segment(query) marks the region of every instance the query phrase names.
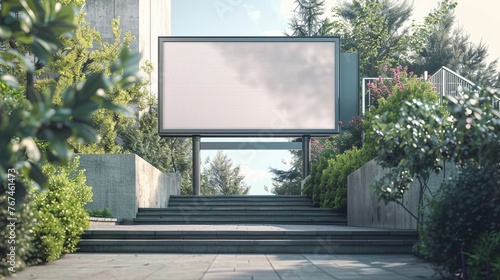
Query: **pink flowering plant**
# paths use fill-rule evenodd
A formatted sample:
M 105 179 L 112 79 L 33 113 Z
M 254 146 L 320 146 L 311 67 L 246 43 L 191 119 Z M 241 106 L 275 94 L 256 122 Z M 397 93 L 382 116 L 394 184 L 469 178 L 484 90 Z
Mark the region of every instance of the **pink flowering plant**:
M 378 78 L 371 81 L 366 85 L 369 90 L 370 98 L 370 107 L 377 107 L 379 103 L 378 101 L 382 98 L 386 99 L 392 95 L 397 89 L 404 90 L 405 85 L 408 81 L 414 77 L 414 72 L 408 72 L 408 67 L 397 66 L 396 68 L 389 68 L 386 66 L 384 66 L 379 74 Z
M 354 146 L 360 148 L 362 144 L 362 133 L 363 129 L 362 124 L 362 116 L 353 116 L 345 128 L 340 120 L 339 124 L 342 130 L 342 134 L 333 136 L 329 138 L 313 138 L 311 141 L 311 160 L 313 163 L 318 162 L 320 157 L 325 157 L 330 158 L 352 148 Z

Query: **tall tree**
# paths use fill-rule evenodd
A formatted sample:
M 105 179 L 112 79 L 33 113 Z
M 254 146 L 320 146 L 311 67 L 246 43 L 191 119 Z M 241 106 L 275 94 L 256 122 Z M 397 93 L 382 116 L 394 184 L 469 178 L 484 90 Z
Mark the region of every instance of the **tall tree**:
M 499 73 L 496 71 L 498 59 L 487 64 L 488 52 L 487 46 L 480 41 L 478 45 L 471 42 L 470 35 L 460 27 L 455 25 L 455 17 L 453 8 L 442 13 L 441 20 L 433 22 L 429 33 L 427 34 L 425 43 L 421 51 L 411 65 L 412 70 L 422 73 L 427 70 L 431 75 L 439 70 L 443 65 L 456 72 L 475 83 L 482 86 L 489 86 L 496 87 L 500 86 L 499 81 Z M 433 13 L 440 8 L 438 7 Z
M 297 151 L 291 150 L 290 152 L 292 155 L 291 168 L 287 170 L 282 170 L 270 167 L 269 170 L 272 174 L 272 184 L 273 186 L 270 192 L 276 195 L 301 195 L 302 169 L 302 161 L 301 150 Z
M 405 25 L 412 12 L 412 5 L 406 0 L 401 1 L 381 0 L 354 0 L 349 2 L 343 2 L 338 6 L 334 8 L 333 32 L 341 36 L 342 42 L 342 49 L 347 52 L 355 52 L 359 53 L 360 63 L 360 71 L 363 76 L 376 77 L 380 66 L 387 65 L 392 66 L 396 64 L 399 59 L 407 49 L 407 38 L 410 34 L 409 26 Z
M 212 161 L 208 162 L 208 167 L 204 169 L 202 176 L 203 181 L 205 181 L 202 191 L 207 187 L 206 192 L 217 195 L 247 195 L 251 187 L 244 182 L 244 176 L 240 174 L 240 165 L 233 166 L 233 162 L 222 151 L 218 151 Z
M 289 27 L 291 30 L 290 34 L 286 33 L 286 35 L 291 36 L 297 36 L 301 37 L 308 36 L 321 36 L 330 35 L 331 25 L 327 17 L 323 17 L 324 13 L 324 6 L 325 0 L 295 0 L 296 6 L 293 17 L 290 20 Z

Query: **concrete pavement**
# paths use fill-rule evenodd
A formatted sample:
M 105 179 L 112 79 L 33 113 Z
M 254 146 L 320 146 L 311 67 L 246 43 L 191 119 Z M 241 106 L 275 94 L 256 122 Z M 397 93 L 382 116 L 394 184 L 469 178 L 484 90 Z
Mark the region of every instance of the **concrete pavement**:
M 382 280 L 419 279 L 433 279 L 434 272 L 429 264 L 411 255 L 321 255 L 295 254 L 291 255 L 271 254 L 142 254 L 109 254 L 76 253 L 67 255 L 58 260 L 47 264 L 30 267 L 7 279 L 63 279 L 67 280 L 78 279 L 106 280 L 121 279 L 146 279 L 151 280 L 155 279 L 182 280 L 194 279 L 201 280 L 236 280 L 240 279 L 253 280 L 294 280 L 303 279 L 320 280 L 333 279 L 342 280 L 359 279 Z

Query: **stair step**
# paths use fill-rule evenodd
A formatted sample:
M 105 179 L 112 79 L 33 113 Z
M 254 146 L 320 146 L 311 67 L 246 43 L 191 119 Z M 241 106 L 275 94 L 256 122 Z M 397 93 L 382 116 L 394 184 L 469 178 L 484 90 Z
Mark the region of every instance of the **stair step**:
M 170 239 L 178 240 L 185 239 L 220 239 L 245 240 L 250 239 L 254 240 L 271 239 L 271 240 L 310 239 L 314 240 L 318 239 L 331 240 L 329 239 L 340 240 L 362 240 L 366 239 L 373 240 L 411 240 L 415 241 L 419 238 L 417 232 L 412 230 L 404 231 L 298 231 L 294 230 L 288 231 L 259 231 L 225 230 L 221 231 L 193 230 L 180 231 L 180 230 L 173 231 L 159 230 L 88 230 L 82 235 L 82 239 L 131 239 L 150 240 L 161 239 L 165 240 Z
M 225 216 L 232 217 L 237 216 L 268 217 L 272 216 L 277 217 L 299 217 L 310 216 L 312 215 L 318 217 L 342 217 L 346 215 L 344 214 L 333 213 L 325 212 L 314 213 L 308 212 L 290 212 L 284 211 L 280 212 L 270 211 L 233 211 L 229 212 L 223 211 L 217 211 L 209 210 L 205 211 L 201 210 L 195 210 L 191 211 L 187 211 L 165 212 L 138 212 L 137 217 L 145 218 L 150 217 L 156 217 L 160 218 L 164 217 L 183 216 L 198 216 L 202 217 L 207 216 L 214 217 Z
M 172 200 L 193 200 L 197 201 L 208 200 L 236 200 L 255 201 L 259 200 L 266 201 L 274 201 L 281 200 L 288 201 L 299 200 L 308 201 L 312 201 L 311 199 L 304 196 L 298 195 L 222 195 L 212 196 L 202 195 L 198 196 L 188 195 L 173 195 L 169 197 Z
M 153 219 L 137 218 L 133 220 L 135 224 L 144 224 L 152 225 L 156 224 L 165 225 L 188 224 L 260 224 L 264 223 L 281 224 L 293 224 L 312 225 L 316 224 L 321 225 L 346 225 L 346 219 L 340 219 L 337 220 L 333 219 L 270 219 L 266 220 L 262 219 L 218 219 L 214 219 L 184 218 L 180 218 L 164 219 Z
M 298 206 L 308 208 L 316 208 L 312 203 L 306 202 L 285 202 L 279 201 L 275 202 L 261 201 L 240 201 L 242 202 L 234 201 L 215 201 L 193 202 L 187 202 L 169 201 L 169 207 L 194 206 L 201 206 L 205 207 L 210 206 L 235 207 L 239 207 L 243 206 L 250 207 L 256 207 L 260 206 L 261 207 L 265 206 L 274 207 L 296 207 Z
M 346 214 L 345 210 L 337 210 L 326 208 L 297 207 L 250 207 L 246 206 L 228 207 L 203 207 L 205 206 L 195 207 L 182 206 L 178 207 L 158 208 L 139 208 L 138 211 L 140 213 L 171 212 L 193 210 L 193 209 L 203 211 L 223 211 L 227 212 L 232 211 L 261 211 L 265 212 L 269 211 L 280 212 L 284 211 L 291 212 L 297 212 L 326 213 L 335 213 Z
M 164 240 L 160 239 L 154 240 L 116 240 L 112 239 L 92 240 L 83 239 L 79 244 L 79 252 L 85 252 L 118 253 L 122 252 L 133 253 L 137 252 L 158 253 L 278 253 L 301 254 L 366 254 L 370 253 L 389 254 L 405 254 L 410 253 L 412 247 L 415 242 L 411 240 L 314 240 L 307 239 L 289 240 L 226 240 L 222 239 L 218 240 L 206 240 L 202 239 L 194 240 Z

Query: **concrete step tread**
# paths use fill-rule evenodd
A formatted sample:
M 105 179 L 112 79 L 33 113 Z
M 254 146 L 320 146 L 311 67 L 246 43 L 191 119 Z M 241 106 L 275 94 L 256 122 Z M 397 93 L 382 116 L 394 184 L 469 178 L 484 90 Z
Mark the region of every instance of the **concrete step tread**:
M 174 217 L 170 218 L 163 218 L 159 219 L 151 218 L 137 218 L 133 219 L 133 223 L 146 223 L 144 222 L 153 223 L 180 222 L 185 223 L 203 222 L 204 223 L 261 223 L 265 222 L 270 223 L 285 223 L 294 224 L 298 222 L 331 222 L 346 223 L 347 221 L 346 219 L 338 218 L 298 218 L 285 218 L 281 219 L 275 218 L 264 219 L 262 218 L 258 219 L 246 218 L 248 219 L 238 218 L 228 218 L 214 219 L 209 217 L 205 218 L 191 217 Z
M 237 234 L 242 235 L 281 235 L 285 236 L 290 235 L 303 235 L 326 236 L 385 236 L 389 237 L 400 236 L 418 236 L 418 232 L 414 230 L 365 230 L 361 231 L 341 230 L 336 230 L 332 231 L 326 230 L 313 231 L 307 230 L 288 230 L 282 231 L 272 230 L 266 231 L 258 230 L 260 231 L 244 230 L 115 230 L 117 229 L 109 230 L 98 229 L 100 230 L 86 230 L 85 233 L 96 234 L 107 234 L 111 233 L 118 234 L 130 234 L 134 235 L 138 234 L 151 235 L 176 235 L 180 234 L 201 235 L 233 235 Z
M 346 217 L 346 214 L 328 213 L 329 212 L 309 213 L 293 212 L 285 213 L 277 213 L 266 211 L 259 212 L 241 211 L 233 211 L 229 212 L 217 211 L 187 211 L 183 212 L 144 212 L 139 212 L 136 217 L 159 217 L 166 216 L 164 217 L 183 216 L 221 216 L 225 217 L 236 216 L 268 217 L 302 217 L 307 216 L 318 217 Z
M 409 245 L 414 244 L 417 240 L 389 240 L 367 239 L 359 240 L 337 239 L 323 239 L 319 240 L 313 239 L 289 239 L 283 240 L 275 239 L 277 240 L 269 239 L 265 240 L 245 239 L 234 240 L 232 239 L 196 239 L 192 240 L 180 239 L 145 239 L 81 239 L 79 245 L 84 245 L 89 243 L 106 244 L 114 244 L 122 246 L 132 243 L 140 243 L 144 246 L 157 246 L 158 244 L 187 245 L 213 244 L 236 245 L 245 245 L 249 246 L 256 245 L 270 245 L 287 244 L 292 245 L 296 244 L 301 246 L 308 245 L 316 245 L 320 243 L 324 245 L 370 245 L 374 244 L 383 245 Z
M 271 200 L 276 199 L 306 199 L 311 200 L 308 197 L 300 195 L 196 195 L 198 196 L 192 195 L 171 195 L 170 198 L 173 199 L 243 199 L 267 199 Z
M 297 206 L 317 208 L 312 203 L 306 202 L 285 202 L 277 201 L 279 202 L 257 201 L 226 201 L 228 202 L 222 201 L 199 201 L 201 202 L 189 201 L 184 202 L 176 201 L 169 201 L 169 206 L 206 206 L 213 205 L 230 207 L 233 206 L 245 206 L 249 207 L 268 206 L 274 207 L 280 206 L 297 207 Z
M 327 208 L 305 207 L 250 207 L 246 206 L 234 207 L 211 207 L 201 206 L 196 208 L 184 206 L 175 206 L 177 207 L 161 208 L 138 208 L 139 213 L 144 212 L 160 212 L 164 211 L 167 212 L 182 211 L 194 209 L 199 209 L 205 211 L 282 211 L 301 212 L 308 211 L 312 212 L 339 213 L 346 214 L 346 210 L 338 210 Z

